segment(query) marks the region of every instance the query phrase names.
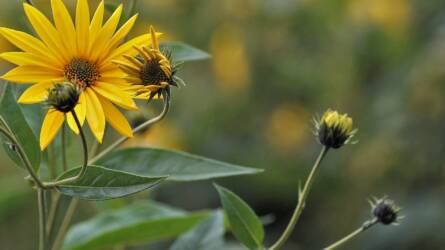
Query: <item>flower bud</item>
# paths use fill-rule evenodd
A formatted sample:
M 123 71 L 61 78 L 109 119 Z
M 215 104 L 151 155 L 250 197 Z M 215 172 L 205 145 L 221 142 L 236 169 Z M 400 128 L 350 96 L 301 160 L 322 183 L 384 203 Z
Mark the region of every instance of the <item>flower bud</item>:
M 394 202 L 391 200 L 384 198 L 380 199 L 374 199 L 374 202 L 370 201 L 372 208 L 372 214 L 377 220 L 379 222 L 385 225 L 395 224 L 397 223 L 399 218 L 398 215 L 400 208 L 396 206 Z
M 352 119 L 346 114 L 340 114 L 336 111 L 328 109 L 323 115 L 320 119 L 315 121 L 315 126 L 316 130 L 315 133 L 320 143 L 325 146 L 331 148 L 339 148 L 345 144 L 347 144 L 354 135 L 356 133 L 356 129 L 353 129 L 353 123 Z
M 58 83 L 54 85 L 54 87 L 48 90 L 48 94 L 47 103 L 50 107 L 55 109 L 61 112 L 66 113 L 72 111 L 78 103 L 80 93 L 80 89 L 75 85 L 69 82 L 65 82 L 63 83 Z

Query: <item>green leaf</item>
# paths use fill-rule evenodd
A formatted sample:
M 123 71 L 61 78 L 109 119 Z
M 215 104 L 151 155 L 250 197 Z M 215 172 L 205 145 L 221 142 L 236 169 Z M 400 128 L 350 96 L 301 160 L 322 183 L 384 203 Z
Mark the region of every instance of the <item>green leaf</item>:
M 202 212 L 188 213 L 184 211 L 154 202 L 138 202 L 116 211 L 102 213 L 94 218 L 76 225 L 68 232 L 63 250 L 82 250 L 99 249 L 119 245 L 126 245 L 140 243 L 147 243 L 166 239 L 174 237 L 183 233 L 190 229 L 200 222 L 208 217 L 208 212 Z
M 108 168 L 120 170 L 144 176 L 169 176 L 168 180 L 175 181 L 191 181 L 204 180 L 214 178 L 258 173 L 263 170 L 258 169 L 243 167 L 206 158 L 182 152 L 172 151 L 163 149 L 145 148 L 131 148 L 117 151 L 106 156 L 98 164 Z
M 174 62 L 183 62 L 201 60 L 209 59 L 210 55 L 207 53 L 201 50 L 181 42 L 163 42 L 160 46 L 162 50 L 170 50 L 172 53 L 172 58 Z
M 20 145 L 22 146 L 34 170 L 38 170 L 40 165 L 40 148 L 37 139 L 32 130 L 27 123 L 25 118 L 13 94 L 10 84 L 7 84 L 6 88 L 1 98 L 0 105 L 0 116 L 4 121 L 15 137 Z M 15 146 L 3 136 L 1 136 L 3 146 L 9 157 L 20 167 L 25 168 L 25 167 L 16 150 L 17 150 Z
M 174 243 L 169 250 L 211 250 L 224 249 L 224 238 L 223 238 L 225 230 L 224 227 L 224 215 L 222 211 L 217 211 L 207 219 L 202 222 L 194 228 L 179 237 Z
M 262 246 L 264 238 L 264 230 L 262 224 L 260 220 L 252 209 L 248 205 L 248 204 L 235 194 L 229 190 L 225 188 L 215 184 L 215 186 L 218 192 L 224 209 L 227 215 L 230 225 L 232 231 L 235 237 L 243 244 L 250 249 L 258 249 Z
M 58 191 L 66 195 L 88 200 L 102 200 L 118 198 L 139 192 L 152 187 L 160 183 L 166 178 L 165 176 L 149 177 L 140 176 L 120 171 L 105 168 L 98 166 L 89 166 L 84 176 L 79 180 L 73 183 L 66 185 L 57 186 Z M 60 176 L 58 180 L 76 176 L 79 172 L 81 168 L 76 168 L 67 171 Z

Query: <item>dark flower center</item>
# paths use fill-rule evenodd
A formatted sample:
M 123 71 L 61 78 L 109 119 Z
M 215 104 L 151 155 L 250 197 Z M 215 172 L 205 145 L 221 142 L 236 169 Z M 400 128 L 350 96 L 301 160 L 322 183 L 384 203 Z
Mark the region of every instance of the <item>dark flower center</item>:
M 147 62 L 146 62 L 142 68 L 140 74 L 140 80 L 141 78 L 143 84 L 146 85 L 158 85 L 162 82 L 170 82 L 170 79 L 161 68 L 159 62 L 156 60 L 152 60 Z
M 83 59 L 73 58 L 70 63 L 65 66 L 65 71 L 64 76 L 65 74 L 66 79 L 73 83 L 79 84 L 83 88 L 87 87 L 91 85 L 100 78 L 100 74 L 97 68 L 96 64 L 95 64 Z

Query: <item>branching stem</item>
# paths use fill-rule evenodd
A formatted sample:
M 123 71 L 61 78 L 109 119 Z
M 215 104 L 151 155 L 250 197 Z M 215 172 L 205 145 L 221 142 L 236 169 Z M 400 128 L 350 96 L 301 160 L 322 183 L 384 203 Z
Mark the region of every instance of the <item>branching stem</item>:
M 289 237 L 292 233 L 297 222 L 304 208 L 306 199 L 308 195 L 312 185 L 315 177 L 319 169 L 320 164 L 327 152 L 328 152 L 329 148 L 324 146 L 321 151 L 307 179 L 303 190 L 301 191 L 299 188 L 299 193 L 298 202 L 291 219 L 285 230 L 276 243 L 271 246 L 268 250 L 277 250 L 281 248 L 285 243 Z

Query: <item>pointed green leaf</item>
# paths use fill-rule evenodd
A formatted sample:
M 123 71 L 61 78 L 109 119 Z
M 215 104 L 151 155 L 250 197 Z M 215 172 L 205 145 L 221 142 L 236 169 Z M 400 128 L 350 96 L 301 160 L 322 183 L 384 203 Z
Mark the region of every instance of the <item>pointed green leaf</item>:
M 172 57 L 173 61 L 178 62 L 183 62 L 201 60 L 209 59 L 210 55 L 207 53 L 201 50 L 181 42 L 165 42 L 161 44 L 161 49 L 166 50 L 170 50 L 172 53 Z
M 108 168 L 113 169 L 120 170 L 144 176 L 169 176 L 168 180 L 175 181 L 193 181 L 210 179 L 214 178 L 258 173 L 263 170 L 258 169 L 243 167 L 202 157 L 186 153 L 162 149 L 146 148 L 131 148 L 117 151 L 106 156 L 98 163 Z
M 58 191 L 66 195 L 88 200 L 102 200 L 118 198 L 139 192 L 152 187 L 160 183 L 166 178 L 165 176 L 151 177 L 146 177 L 132 174 L 121 171 L 109 169 L 98 166 L 89 166 L 84 176 L 79 181 L 65 185 L 57 186 Z M 79 172 L 81 168 L 76 168 L 67 171 L 60 176 L 58 180 L 76 176 Z
M 248 204 L 235 194 L 229 190 L 225 188 L 215 184 L 215 186 L 218 192 L 224 209 L 227 215 L 230 226 L 233 233 L 236 238 L 247 247 L 250 249 L 258 249 L 262 246 L 264 238 L 264 230 L 262 224 L 260 220 L 255 213 L 249 206 Z
M 8 84 L 1 98 L 0 105 L 0 117 L 5 122 L 7 127 L 11 130 L 18 142 L 23 148 L 34 170 L 37 170 L 40 165 L 40 150 L 37 138 L 27 123 L 25 118 L 20 108 L 12 91 L 12 86 Z M 17 150 L 15 146 L 3 136 L 1 136 L 3 146 L 9 157 L 20 167 L 25 168 L 25 167 L 16 150 Z M 2 84 L 7 84 L 3 82 Z
M 147 243 L 167 239 L 177 236 L 193 227 L 201 221 L 208 217 L 208 212 L 200 212 L 190 213 L 151 201 L 135 203 L 122 209 L 110 212 L 106 212 L 99 215 L 94 218 L 76 225 L 68 232 L 63 250 L 81 250 L 110 249 L 111 246 L 120 245 L 126 245 L 140 243 Z
M 215 250 L 224 248 L 224 215 L 222 211 L 217 211 L 207 219 L 203 221 L 198 225 L 194 228 L 179 237 L 174 243 L 169 250 Z

